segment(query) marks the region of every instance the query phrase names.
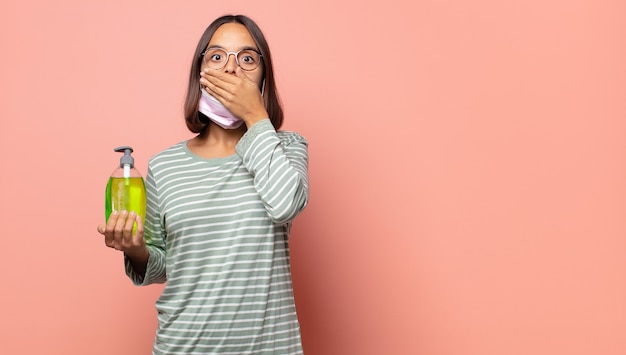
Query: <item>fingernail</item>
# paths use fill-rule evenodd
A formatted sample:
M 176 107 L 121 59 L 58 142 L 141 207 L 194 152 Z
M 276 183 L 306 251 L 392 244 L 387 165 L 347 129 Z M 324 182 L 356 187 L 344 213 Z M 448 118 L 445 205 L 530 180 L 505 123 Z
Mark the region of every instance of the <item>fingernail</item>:
M 113 215 L 117 215 L 118 213 L 118 211 L 112 211 L 111 215 L 112 214 Z

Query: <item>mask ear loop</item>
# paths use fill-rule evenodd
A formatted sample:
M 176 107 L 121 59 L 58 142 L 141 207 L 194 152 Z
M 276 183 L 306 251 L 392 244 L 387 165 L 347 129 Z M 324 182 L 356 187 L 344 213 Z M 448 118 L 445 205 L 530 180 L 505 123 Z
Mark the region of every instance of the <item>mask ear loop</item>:
M 263 80 L 261 90 L 261 95 L 264 96 L 265 80 L 264 78 Z
M 197 114 L 200 122 L 205 125 L 205 129 L 208 125 L 208 120 L 207 120 L 205 115 L 200 112 L 198 108 L 197 110 Z M 203 87 L 201 83 L 199 83 L 200 95 L 202 98 L 202 91 L 206 88 L 204 87 Z M 200 100 L 202 99 L 201 97 Z

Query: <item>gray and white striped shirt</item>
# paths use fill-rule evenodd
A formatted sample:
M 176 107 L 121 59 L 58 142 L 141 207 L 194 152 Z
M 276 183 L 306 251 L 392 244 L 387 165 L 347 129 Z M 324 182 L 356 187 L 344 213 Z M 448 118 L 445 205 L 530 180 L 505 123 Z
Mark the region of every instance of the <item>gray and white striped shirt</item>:
M 136 285 L 168 282 L 157 302 L 158 326 L 152 354 L 302 354 L 301 341 L 292 288 L 288 241 L 291 222 L 305 207 L 308 201 L 308 142 L 296 132 L 275 131 L 268 118 L 252 126 L 236 145 L 236 154 L 224 158 L 204 159 L 192 153 L 183 141 L 161 152 L 150 159 L 146 180 L 147 204 L 145 230 L 150 256 L 144 279 L 135 272 L 126 259 L 126 273 Z

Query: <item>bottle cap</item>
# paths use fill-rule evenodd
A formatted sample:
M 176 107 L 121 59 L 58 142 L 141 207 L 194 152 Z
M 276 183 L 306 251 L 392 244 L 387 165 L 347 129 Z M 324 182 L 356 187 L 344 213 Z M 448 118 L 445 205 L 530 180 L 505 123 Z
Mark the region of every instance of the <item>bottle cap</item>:
M 133 151 L 132 147 L 128 146 L 122 146 L 120 147 L 114 148 L 115 153 L 116 152 L 122 152 L 125 154 L 121 157 L 120 162 L 120 167 L 122 167 L 126 164 L 129 164 L 132 169 L 134 166 L 134 159 L 131 154 Z

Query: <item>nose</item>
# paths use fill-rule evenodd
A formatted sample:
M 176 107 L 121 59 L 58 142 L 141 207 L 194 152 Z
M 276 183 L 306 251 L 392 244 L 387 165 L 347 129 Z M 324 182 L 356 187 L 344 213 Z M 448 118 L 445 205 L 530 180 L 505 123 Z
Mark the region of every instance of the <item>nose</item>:
M 225 72 L 230 73 L 235 73 L 235 70 L 236 72 L 238 66 L 236 57 L 234 53 L 229 53 L 231 54 L 228 54 L 227 62 L 225 68 Z

